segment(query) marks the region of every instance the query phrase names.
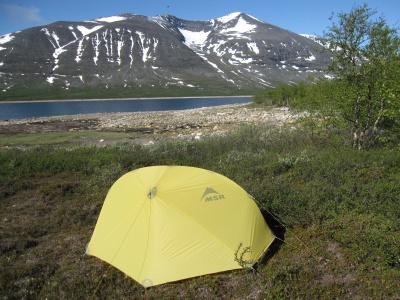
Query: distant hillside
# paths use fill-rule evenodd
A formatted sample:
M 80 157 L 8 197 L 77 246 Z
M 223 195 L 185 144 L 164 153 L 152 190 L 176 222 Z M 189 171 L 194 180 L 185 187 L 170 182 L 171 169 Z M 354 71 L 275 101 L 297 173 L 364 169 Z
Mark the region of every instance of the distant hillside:
M 45 26 L 35 27 L 5 35 L 0 37 L 0 88 L 5 94 L 22 87 L 39 88 L 59 87 L 63 89 L 78 88 L 114 87 L 125 88 L 158 88 L 184 87 L 195 90 L 202 90 L 223 88 L 232 89 L 257 89 L 273 87 L 280 83 L 298 82 L 325 69 L 329 62 L 329 55 L 321 51 L 322 46 L 314 40 L 264 22 L 243 13 L 234 13 L 227 16 L 207 21 L 197 21 L 183 20 L 170 15 L 164 15 L 152 17 L 130 14 L 121 15 L 80 22 L 57 22 Z

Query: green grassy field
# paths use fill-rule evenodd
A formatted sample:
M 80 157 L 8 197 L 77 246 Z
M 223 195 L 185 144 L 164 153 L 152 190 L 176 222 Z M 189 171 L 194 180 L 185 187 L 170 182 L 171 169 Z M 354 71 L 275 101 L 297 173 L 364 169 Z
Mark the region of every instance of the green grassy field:
M 205 137 L 199 141 L 183 140 L 158 143 L 151 147 L 145 147 L 123 143 L 104 147 L 63 147 L 64 139 L 74 139 L 67 134 L 56 137 L 50 135 L 37 146 L 33 140 L 28 148 L 18 149 L 18 143 L 28 144 L 29 137 L 15 137 L 12 147 L 0 150 L 0 298 L 5 299 L 298 299 L 400 299 L 400 150 L 380 147 L 362 151 L 354 150 L 341 130 L 334 128 L 312 128 L 308 126 L 279 130 L 264 126 L 244 125 L 225 136 Z M 255 198 L 278 237 L 258 267 L 258 274 L 243 270 L 208 275 L 145 289 L 123 273 L 96 258 L 85 256 L 85 246 L 89 241 L 108 189 L 122 174 L 137 168 L 152 165 L 184 165 L 200 167 L 218 172 L 237 182 Z

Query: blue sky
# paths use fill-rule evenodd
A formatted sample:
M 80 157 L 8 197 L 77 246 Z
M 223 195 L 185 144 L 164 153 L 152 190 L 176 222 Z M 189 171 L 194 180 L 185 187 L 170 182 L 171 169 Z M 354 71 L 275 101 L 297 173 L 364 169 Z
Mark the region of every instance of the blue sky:
M 149 16 L 153 16 L 167 13 L 186 20 L 207 20 L 224 16 L 234 12 L 244 12 L 261 20 L 294 32 L 321 35 L 331 23 L 329 19 L 333 12 L 349 12 L 354 4 L 361 5 L 366 2 L 369 7 L 377 10 L 379 15 L 383 14 L 390 26 L 400 26 L 400 0 L 373 0 L 369 1 L 345 0 L 112 0 L 69 0 L 65 1 L 49 0 L 0 0 L 0 35 L 35 26 L 45 25 L 57 21 L 81 21 L 127 13 L 131 13 Z

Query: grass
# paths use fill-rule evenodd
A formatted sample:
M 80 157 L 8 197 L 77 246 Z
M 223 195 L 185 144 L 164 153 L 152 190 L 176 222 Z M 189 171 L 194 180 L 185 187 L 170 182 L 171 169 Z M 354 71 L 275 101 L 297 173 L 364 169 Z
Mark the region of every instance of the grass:
M 119 132 L 107 132 L 87 131 L 82 132 L 61 132 L 39 133 L 31 133 L 9 134 L 0 134 L 0 146 L 20 146 L 22 145 L 26 146 L 49 145 L 78 145 L 84 143 L 85 140 L 100 139 L 106 140 L 111 139 L 131 139 L 135 137 L 135 135 L 131 133 Z
M 179 140 L 160 143 L 148 148 L 124 144 L 102 147 L 76 147 L 71 149 L 50 145 L 41 145 L 22 150 L 17 147 L 0 150 L 0 286 L 0 299 L 250 299 L 398 299 L 400 276 L 400 152 L 392 149 L 378 148 L 358 152 L 347 146 L 346 139 L 339 132 L 304 128 L 277 131 L 263 126 L 244 125 L 224 136 L 206 137 L 199 141 Z M 89 241 L 108 189 L 121 175 L 136 168 L 161 164 L 197 166 L 218 172 L 237 182 L 253 196 L 270 221 L 277 220 L 270 226 L 284 242 L 276 240 L 259 266 L 257 275 L 245 270 L 208 275 L 145 289 L 121 272 L 96 258 L 84 256 L 85 246 Z

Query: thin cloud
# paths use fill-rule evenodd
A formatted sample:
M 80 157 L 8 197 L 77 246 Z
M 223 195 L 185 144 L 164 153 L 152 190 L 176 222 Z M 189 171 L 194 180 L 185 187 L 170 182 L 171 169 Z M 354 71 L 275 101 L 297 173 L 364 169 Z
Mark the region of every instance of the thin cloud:
M 12 21 L 27 23 L 44 23 L 45 21 L 40 15 L 40 9 L 34 6 L 21 6 L 14 4 L 3 4 L 2 6 L 4 10 Z

